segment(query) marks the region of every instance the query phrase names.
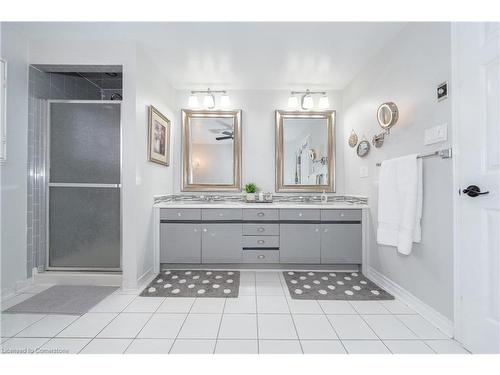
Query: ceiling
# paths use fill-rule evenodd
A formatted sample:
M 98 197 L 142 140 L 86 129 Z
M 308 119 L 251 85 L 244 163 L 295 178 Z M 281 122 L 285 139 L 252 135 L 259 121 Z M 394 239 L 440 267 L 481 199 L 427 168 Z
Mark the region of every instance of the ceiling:
M 388 22 L 279 23 L 140 23 L 37 23 L 18 23 L 19 28 L 31 39 L 65 39 L 70 40 L 133 41 L 165 71 L 165 75 L 173 87 L 180 89 L 200 87 L 223 87 L 237 89 L 284 89 L 305 88 L 342 89 L 352 80 L 365 64 L 400 32 L 406 23 Z

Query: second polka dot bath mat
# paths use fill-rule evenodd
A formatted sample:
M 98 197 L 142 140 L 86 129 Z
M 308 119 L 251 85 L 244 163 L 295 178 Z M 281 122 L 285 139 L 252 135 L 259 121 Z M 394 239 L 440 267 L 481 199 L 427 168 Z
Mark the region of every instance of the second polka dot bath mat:
M 308 272 L 286 271 L 283 274 L 292 299 L 315 300 L 390 300 L 395 298 L 365 277 L 362 273 L 354 272 Z
M 221 271 L 203 270 L 162 270 L 160 274 L 144 289 L 140 296 L 163 297 L 205 297 L 234 298 L 238 297 L 240 280 L 240 273 L 237 271 L 231 271 L 225 270 Z

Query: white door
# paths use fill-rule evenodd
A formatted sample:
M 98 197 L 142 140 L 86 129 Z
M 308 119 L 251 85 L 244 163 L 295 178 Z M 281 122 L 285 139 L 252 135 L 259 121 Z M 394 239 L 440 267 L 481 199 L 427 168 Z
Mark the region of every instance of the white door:
M 466 348 L 475 353 L 500 353 L 500 23 L 455 23 L 453 27 L 453 57 L 452 62 L 454 70 L 452 91 L 457 95 L 453 99 L 455 130 L 455 180 L 461 194 L 456 198 L 456 224 L 455 228 L 456 268 L 456 337 Z M 465 191 L 470 185 L 476 185 L 482 193 L 490 193 L 478 195 Z

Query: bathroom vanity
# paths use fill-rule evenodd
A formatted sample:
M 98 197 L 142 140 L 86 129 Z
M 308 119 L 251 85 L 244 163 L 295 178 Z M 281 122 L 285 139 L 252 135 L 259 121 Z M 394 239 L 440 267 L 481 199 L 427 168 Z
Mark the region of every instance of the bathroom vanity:
M 300 202 L 278 202 L 270 204 L 261 204 L 238 202 L 181 202 L 172 201 L 155 203 L 155 266 L 158 272 L 160 263 L 175 264 L 234 264 L 274 268 L 280 265 L 339 265 L 349 268 L 358 268 L 363 264 L 367 223 L 367 204 Z

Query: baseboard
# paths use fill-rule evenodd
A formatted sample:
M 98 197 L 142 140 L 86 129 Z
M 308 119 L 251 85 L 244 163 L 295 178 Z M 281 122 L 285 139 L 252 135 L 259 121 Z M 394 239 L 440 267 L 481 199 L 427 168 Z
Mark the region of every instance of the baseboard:
M 39 284 L 73 285 L 97 285 L 116 286 L 120 287 L 122 283 L 122 273 L 91 272 L 47 271 L 40 273 L 34 274 L 34 283 Z
M 139 285 L 142 283 L 144 283 L 150 278 L 157 275 L 158 274 L 154 272 L 154 267 L 150 267 L 148 270 L 143 273 L 144 274 L 140 276 L 137 281 L 138 285 Z
M 434 325 L 444 333 L 450 337 L 453 337 L 454 333 L 454 326 L 452 321 L 416 297 L 405 289 L 388 278 L 373 268 L 369 266 L 368 267 L 367 277 L 388 292 L 392 294 L 418 313 Z

